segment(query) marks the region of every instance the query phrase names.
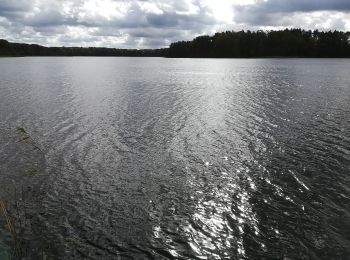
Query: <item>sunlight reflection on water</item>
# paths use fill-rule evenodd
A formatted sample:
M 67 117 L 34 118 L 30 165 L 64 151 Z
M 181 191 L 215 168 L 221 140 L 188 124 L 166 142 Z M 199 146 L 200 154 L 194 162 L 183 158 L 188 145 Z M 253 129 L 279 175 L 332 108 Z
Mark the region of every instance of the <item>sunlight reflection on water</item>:
M 349 182 L 350 113 L 349 60 L 279 59 L 220 60 L 112 58 L 73 58 L 25 58 L 0 60 L 0 150 L 0 180 L 5 188 L 0 194 L 11 201 L 14 190 L 23 190 L 25 211 L 19 214 L 27 217 L 21 232 L 24 248 L 32 259 L 42 259 L 41 252 L 53 259 L 82 259 L 87 256 L 93 259 L 129 259 L 289 259 L 345 259 L 350 253 L 348 207 L 350 200 Z M 39 154 L 18 143 L 12 130 L 22 125 L 40 145 L 43 153 Z

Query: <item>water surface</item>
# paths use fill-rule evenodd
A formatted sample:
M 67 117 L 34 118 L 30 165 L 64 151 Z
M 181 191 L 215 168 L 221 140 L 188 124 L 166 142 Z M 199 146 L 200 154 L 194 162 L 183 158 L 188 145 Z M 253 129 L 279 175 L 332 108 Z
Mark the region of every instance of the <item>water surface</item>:
M 309 259 L 350 259 L 350 59 L 226 59 L 100 58 L 73 58 L 0 58 L 0 196 L 5 200 L 14 219 L 22 254 L 32 259 L 44 257 L 55 259 Z M 10 247 L 12 242 L 1 217 L 0 224 L 0 248 Z M 22 140 L 26 136 L 41 150 Z M 21 126 L 27 134 L 15 130 Z

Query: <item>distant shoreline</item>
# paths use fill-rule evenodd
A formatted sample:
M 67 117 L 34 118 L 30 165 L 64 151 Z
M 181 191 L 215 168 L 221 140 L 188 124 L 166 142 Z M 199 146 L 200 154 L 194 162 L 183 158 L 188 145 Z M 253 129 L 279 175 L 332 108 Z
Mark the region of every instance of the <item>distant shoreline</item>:
M 312 59 L 350 59 L 350 57 L 287 57 L 289 56 L 283 57 L 277 57 L 273 56 L 269 57 L 176 57 L 154 56 L 96 56 L 90 55 L 92 56 L 77 56 L 79 55 L 67 56 L 63 55 L 59 56 L 37 56 L 31 55 L 33 56 L 0 56 L 0 59 L 9 58 L 63 58 L 97 58 L 153 58 L 174 59 L 194 59 L 198 60 L 205 59 L 231 60 L 238 59 L 236 60 L 258 59 Z
M 172 43 L 168 48 L 152 49 L 122 49 L 99 47 L 47 47 L 35 44 L 13 43 L 6 40 L 0 40 L 0 57 L 79 57 L 153 57 L 176 58 L 216 58 L 220 59 L 243 58 L 329 58 L 350 58 L 350 32 L 332 31 L 324 32 L 316 30 L 314 31 L 308 31 L 300 29 L 287 29 L 276 31 L 228 31 L 214 34 L 213 36 L 206 35 L 197 37 L 191 41 L 181 41 Z

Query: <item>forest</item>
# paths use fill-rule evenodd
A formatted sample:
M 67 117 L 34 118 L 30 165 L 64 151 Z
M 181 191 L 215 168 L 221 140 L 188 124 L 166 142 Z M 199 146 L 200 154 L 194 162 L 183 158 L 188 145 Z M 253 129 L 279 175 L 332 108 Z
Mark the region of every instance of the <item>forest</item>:
M 112 48 L 92 47 L 45 47 L 40 45 L 34 44 L 12 43 L 6 40 L 0 39 L 0 57 L 27 56 L 112 56 L 147 57 L 159 57 L 166 56 L 165 52 L 166 49 L 121 49 Z
M 350 57 L 350 32 L 332 31 L 308 31 L 300 29 L 286 29 L 275 31 L 231 31 L 221 32 L 211 36 L 206 35 L 197 37 L 191 41 L 181 41 L 172 43 L 169 48 L 153 49 L 125 49 L 90 47 L 46 47 L 34 44 L 11 43 L 5 40 L 0 40 L 0 56 L 108 56 L 154 57 L 185 58 L 243 58 L 278 57 Z
M 191 41 L 182 41 L 171 44 L 168 53 L 169 57 L 211 58 L 239 58 L 262 57 L 350 57 L 350 32 L 330 31 L 326 32 L 318 31 L 307 31 L 299 29 L 287 29 L 278 31 L 238 31 L 240 32 L 229 31 L 218 33 L 212 36 L 200 36 Z

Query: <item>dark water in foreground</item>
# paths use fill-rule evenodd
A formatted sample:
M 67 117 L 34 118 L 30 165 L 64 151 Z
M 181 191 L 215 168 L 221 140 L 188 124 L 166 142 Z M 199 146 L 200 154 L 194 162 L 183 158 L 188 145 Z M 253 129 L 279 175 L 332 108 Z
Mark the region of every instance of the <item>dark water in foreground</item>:
M 147 58 L 12 58 L 0 60 L 0 195 L 7 204 L 16 225 L 21 254 L 34 259 L 177 259 L 350 259 L 350 60 L 334 59 L 315 59 L 203 60 Z M 0 252 L 11 246 L 12 240 L 5 228 L 5 223 L 1 214 L 0 227 Z M 16 131 L 16 127 L 23 127 L 27 133 Z

